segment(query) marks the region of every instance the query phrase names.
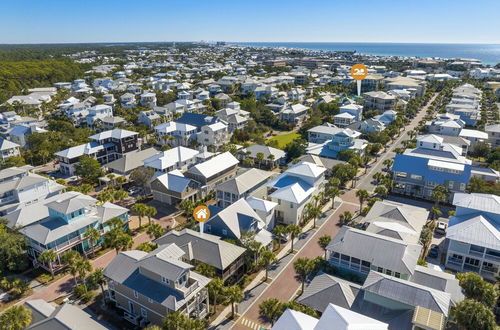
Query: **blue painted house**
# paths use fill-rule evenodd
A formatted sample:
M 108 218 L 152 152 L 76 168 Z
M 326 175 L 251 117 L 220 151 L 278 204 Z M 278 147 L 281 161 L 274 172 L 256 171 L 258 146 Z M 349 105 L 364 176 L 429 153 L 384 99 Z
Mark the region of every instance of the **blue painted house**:
M 460 192 L 464 192 L 471 176 L 471 172 L 472 168 L 471 161 L 462 156 L 462 151 L 460 147 L 443 142 L 432 135 L 428 135 L 417 138 L 417 147 L 413 149 L 408 149 L 402 154 L 397 154 L 394 160 L 393 169 L 393 192 L 417 197 L 427 199 L 431 199 L 431 195 L 434 188 L 439 185 L 445 186 L 449 191 L 448 201 L 453 200 L 454 193 Z

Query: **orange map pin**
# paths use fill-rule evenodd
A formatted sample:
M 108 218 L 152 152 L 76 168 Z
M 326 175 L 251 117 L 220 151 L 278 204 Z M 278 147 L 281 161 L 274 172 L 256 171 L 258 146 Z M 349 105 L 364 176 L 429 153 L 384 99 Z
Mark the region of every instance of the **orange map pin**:
M 357 80 L 361 80 L 365 79 L 368 73 L 367 68 L 365 65 L 361 64 L 356 64 L 351 67 L 351 75 L 353 79 Z
M 205 222 L 209 219 L 210 215 L 210 212 L 207 206 L 203 205 L 200 205 L 194 209 L 193 214 L 194 219 L 199 222 Z

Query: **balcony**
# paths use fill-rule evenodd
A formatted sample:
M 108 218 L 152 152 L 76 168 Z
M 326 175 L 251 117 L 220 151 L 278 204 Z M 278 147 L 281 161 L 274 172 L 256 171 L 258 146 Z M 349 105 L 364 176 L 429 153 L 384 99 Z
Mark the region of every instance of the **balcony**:
M 448 263 L 450 263 L 460 266 L 462 266 L 463 262 L 463 260 L 457 258 L 449 257 L 448 259 Z
M 189 278 L 186 284 L 187 285 L 179 288 L 179 289 L 184 295 L 184 297 L 187 297 L 194 291 L 199 287 L 199 282 L 191 278 Z
M 124 316 L 123 314 L 124 319 L 135 325 L 139 324 L 138 323 L 138 320 L 140 316 L 141 315 L 134 315 L 128 312 L 124 312 Z
M 479 272 L 479 268 L 478 266 L 474 266 L 469 264 L 464 264 L 463 267 L 464 271 L 470 271 L 478 273 Z
M 500 262 L 500 257 L 488 254 L 487 252 L 484 256 L 485 259 L 497 262 Z

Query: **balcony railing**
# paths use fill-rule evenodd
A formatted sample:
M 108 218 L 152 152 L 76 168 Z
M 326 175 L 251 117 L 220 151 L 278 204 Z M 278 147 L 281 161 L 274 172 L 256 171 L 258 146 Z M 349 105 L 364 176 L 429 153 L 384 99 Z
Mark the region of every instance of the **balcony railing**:
M 500 262 L 500 257 L 492 255 L 486 253 L 484 256 L 485 258 L 486 259 L 498 262 Z
M 479 268 L 478 266 L 474 266 L 469 264 L 464 264 L 463 269 L 466 270 L 475 272 L 479 272 Z

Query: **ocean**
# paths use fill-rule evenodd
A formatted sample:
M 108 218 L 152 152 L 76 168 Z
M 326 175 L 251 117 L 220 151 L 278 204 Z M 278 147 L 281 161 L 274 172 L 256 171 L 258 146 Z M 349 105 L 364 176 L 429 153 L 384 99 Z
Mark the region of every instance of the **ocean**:
M 471 58 L 480 60 L 484 64 L 494 65 L 500 62 L 500 44 L 440 44 L 408 43 L 353 43 L 321 42 L 230 42 L 233 44 L 246 46 L 267 47 L 280 47 L 330 51 L 355 51 L 362 54 L 368 54 L 384 56 L 405 56 L 410 57 L 414 56 L 423 58 L 428 57 L 451 58 Z

